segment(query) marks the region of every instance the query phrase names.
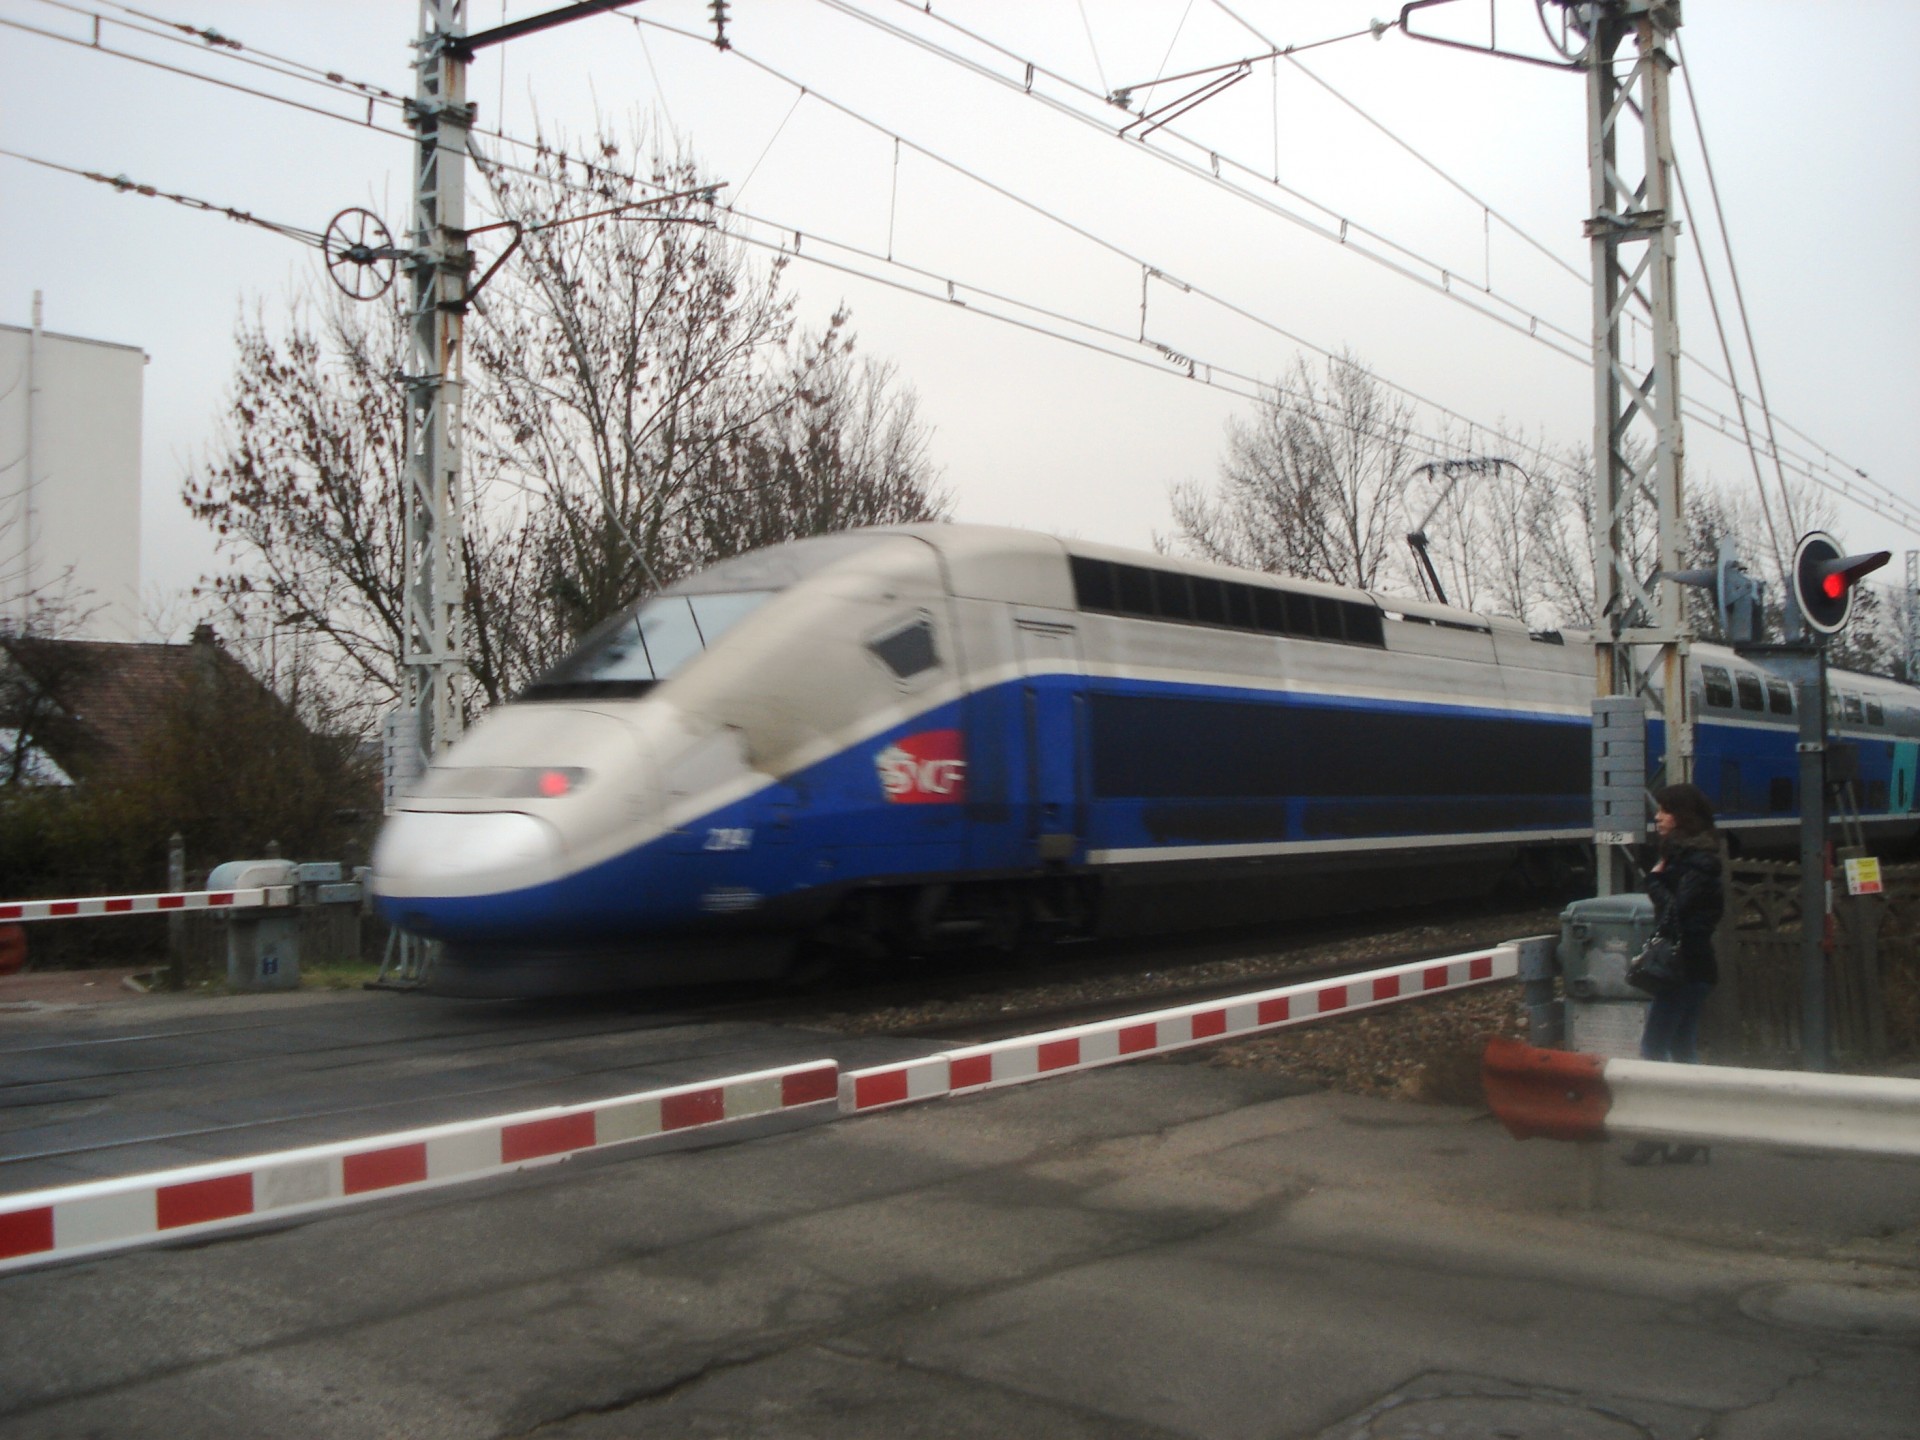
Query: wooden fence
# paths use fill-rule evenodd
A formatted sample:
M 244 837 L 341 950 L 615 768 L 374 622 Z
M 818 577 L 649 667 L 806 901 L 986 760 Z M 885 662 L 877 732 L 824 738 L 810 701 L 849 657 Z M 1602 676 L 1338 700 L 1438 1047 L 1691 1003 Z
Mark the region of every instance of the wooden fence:
M 1799 864 L 1736 859 L 1728 865 L 1727 910 L 1715 940 L 1722 978 L 1709 1007 L 1703 1040 L 1717 1058 L 1758 1065 L 1795 1063 L 1801 1048 L 1803 973 Z M 1838 1059 L 1871 1061 L 1920 1049 L 1920 864 L 1882 865 L 1884 893 L 1876 897 L 1849 897 L 1842 872 L 1835 879 L 1835 945 L 1827 970 L 1827 998 L 1832 1051 Z

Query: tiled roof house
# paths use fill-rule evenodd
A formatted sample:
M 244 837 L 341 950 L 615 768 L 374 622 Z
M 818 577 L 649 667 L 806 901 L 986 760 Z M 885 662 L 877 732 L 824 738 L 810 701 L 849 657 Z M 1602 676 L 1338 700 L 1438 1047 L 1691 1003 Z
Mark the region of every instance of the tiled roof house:
M 128 643 L 0 636 L 0 785 L 16 777 L 48 783 L 82 782 L 137 763 L 144 742 L 156 720 L 168 711 L 168 701 L 193 680 L 220 673 L 259 683 L 220 646 L 210 626 L 202 624 L 187 644 Z

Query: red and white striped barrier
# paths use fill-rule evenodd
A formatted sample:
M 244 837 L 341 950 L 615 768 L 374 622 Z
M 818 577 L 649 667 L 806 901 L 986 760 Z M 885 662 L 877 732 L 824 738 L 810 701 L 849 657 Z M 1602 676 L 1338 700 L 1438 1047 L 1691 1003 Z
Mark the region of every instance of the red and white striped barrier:
M 200 910 L 283 907 L 294 904 L 295 886 L 271 886 L 223 891 L 203 891 L 28 901 L 0 902 L 0 923 L 37 921 L 95 916 L 178 912 Z
M 841 1075 L 840 1107 L 847 1114 L 1028 1081 L 1169 1052 L 1223 1039 L 1241 1038 L 1313 1020 L 1518 976 L 1518 945 L 1508 944 L 1481 951 L 1384 968 L 1334 980 L 1323 980 L 958 1049 L 911 1061 Z
M 1483 1082 L 1494 1113 L 1511 1135 L 1581 1141 L 1621 1138 L 1764 1144 L 1899 1157 L 1920 1157 L 1920 1080 L 1650 1062 L 1538 1049 L 1515 1040 L 1497 1037 L 1488 1043 L 1483 1059 Z
M 550 1108 L 151 1174 L 0 1197 L 0 1271 L 221 1230 L 496 1175 L 604 1148 L 710 1125 L 792 1110 L 836 1099 L 838 1068 L 834 1061 L 816 1061 L 688 1086 L 651 1091 L 579 1106 Z

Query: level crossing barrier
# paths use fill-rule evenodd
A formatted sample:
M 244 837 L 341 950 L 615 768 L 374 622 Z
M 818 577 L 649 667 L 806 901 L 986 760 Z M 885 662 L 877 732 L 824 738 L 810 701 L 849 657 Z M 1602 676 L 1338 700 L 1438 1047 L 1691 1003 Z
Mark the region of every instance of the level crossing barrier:
M 1223 1039 L 1243 1038 L 1322 1018 L 1520 976 L 1521 942 L 1512 941 L 1491 948 L 1348 975 L 958 1049 L 915 1060 L 848 1073 L 841 1077 L 841 1108 L 849 1113 L 1020 1083 L 1174 1051 Z
M 549 1107 L 520 1113 L 0 1198 L 0 1270 L 118 1250 L 156 1241 L 199 1235 L 512 1172 L 611 1147 L 836 1101 L 838 1065 L 826 1059 L 571 1106 Z
M 143 914 L 169 914 L 199 911 L 282 907 L 294 905 L 296 886 L 290 884 L 230 889 L 40 900 L 0 902 L 0 924 Z
M 271 858 L 223 863 L 212 870 L 206 890 L 0 902 L 0 960 L 13 959 L 6 969 L 18 969 L 25 957 L 25 936 L 17 927 L 36 922 L 161 914 L 171 916 L 212 912 L 224 915 L 227 982 L 238 989 L 286 989 L 298 986 L 301 960 L 300 913 L 324 906 L 362 905 L 366 888 L 358 872 L 350 880 L 338 862 L 301 863 Z
M 369 1198 L 492 1175 L 682 1128 L 808 1107 L 840 1118 L 904 1103 L 1028 1082 L 1517 977 L 1520 943 L 1501 946 L 947 1051 L 904 1063 L 845 1073 L 829 1060 L 664 1091 L 122 1179 L 0 1198 L 0 1271 L 319 1211 Z

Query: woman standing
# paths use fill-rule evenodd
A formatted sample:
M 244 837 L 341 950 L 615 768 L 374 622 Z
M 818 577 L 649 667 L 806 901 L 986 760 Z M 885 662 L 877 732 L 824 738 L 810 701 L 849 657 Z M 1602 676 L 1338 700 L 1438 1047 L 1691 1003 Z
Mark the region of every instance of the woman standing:
M 1724 909 L 1722 867 L 1712 808 L 1705 794 L 1693 784 L 1678 784 L 1654 791 L 1660 857 L 1646 878 L 1646 890 L 1655 905 L 1655 932 L 1676 940 L 1683 978 L 1677 986 L 1651 1000 L 1641 1042 L 1641 1058 L 1691 1064 L 1697 1061 L 1698 1030 L 1705 1001 L 1719 977 L 1712 939 Z M 1682 1163 L 1706 1156 L 1705 1146 L 1681 1145 L 1670 1150 L 1659 1142 L 1641 1141 L 1624 1157 L 1630 1164 L 1645 1164 L 1657 1158 Z
M 1678 987 L 1652 1000 L 1641 1043 L 1641 1058 L 1695 1064 L 1699 1022 L 1706 998 L 1719 978 L 1712 937 L 1724 910 L 1724 891 L 1718 839 L 1711 807 L 1706 795 L 1692 783 L 1663 787 L 1654 794 L 1660 857 L 1646 879 L 1646 890 L 1655 906 L 1655 932 L 1677 940 L 1684 977 Z

